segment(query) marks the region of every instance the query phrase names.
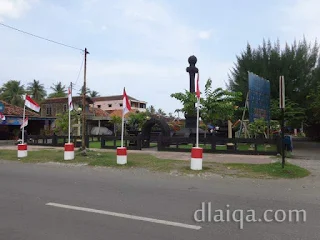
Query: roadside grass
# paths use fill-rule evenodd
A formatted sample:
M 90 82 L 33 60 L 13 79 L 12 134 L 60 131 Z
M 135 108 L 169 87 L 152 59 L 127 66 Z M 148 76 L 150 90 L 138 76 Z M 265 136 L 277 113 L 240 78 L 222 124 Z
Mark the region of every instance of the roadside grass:
M 284 169 L 281 168 L 281 163 L 261 164 L 238 164 L 206 162 L 203 163 L 203 170 L 199 171 L 194 171 L 190 170 L 190 162 L 188 161 L 165 159 L 160 159 L 150 154 L 136 153 L 132 153 L 128 154 L 128 164 L 124 165 L 116 165 L 116 152 L 108 152 L 88 151 L 88 156 L 82 156 L 79 151 L 75 151 L 75 160 L 69 161 L 63 161 L 63 150 L 37 150 L 33 151 L 28 151 L 28 157 L 20 159 L 20 162 L 27 163 L 35 163 L 56 162 L 68 164 L 83 163 L 87 164 L 90 166 L 98 166 L 115 168 L 120 169 L 140 168 L 155 172 L 164 172 L 182 175 L 202 175 L 218 174 L 224 176 L 228 176 L 252 178 L 270 179 L 279 178 L 302 178 L 307 176 L 311 173 L 307 170 L 298 166 L 287 163 Z M 18 160 L 16 150 L 0 150 L 0 160 Z

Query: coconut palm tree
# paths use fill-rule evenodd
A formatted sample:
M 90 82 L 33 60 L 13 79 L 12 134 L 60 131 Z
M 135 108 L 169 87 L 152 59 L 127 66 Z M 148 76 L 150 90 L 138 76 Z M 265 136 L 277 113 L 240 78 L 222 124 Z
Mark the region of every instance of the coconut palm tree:
M 62 97 L 66 97 L 67 95 L 67 91 L 65 85 L 61 85 L 63 84 L 60 82 L 56 83 L 58 84 L 52 84 L 54 85 L 50 87 L 53 91 L 53 93 L 49 94 L 49 98 Z
M 93 90 L 92 92 L 91 90 L 89 94 L 91 98 L 98 97 L 99 97 L 99 93 L 98 92 Z
M 5 101 L 13 105 L 19 106 L 23 106 L 23 94 L 25 94 L 25 90 L 23 85 L 19 85 L 21 84 L 20 81 L 15 80 L 11 80 L 3 84 L 3 85 L 0 89 L 0 99 Z
M 28 82 L 27 93 L 32 96 L 31 97 L 37 101 L 40 101 L 44 99 L 45 98 L 47 94 L 44 88 L 44 85 L 42 84 L 40 84 L 40 82 L 36 80 L 32 80 L 34 81 L 29 83 Z

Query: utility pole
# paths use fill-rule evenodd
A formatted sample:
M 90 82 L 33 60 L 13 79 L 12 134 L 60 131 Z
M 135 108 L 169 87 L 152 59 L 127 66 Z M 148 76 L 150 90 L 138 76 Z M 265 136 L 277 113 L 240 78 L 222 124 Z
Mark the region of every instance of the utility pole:
M 284 136 L 285 126 L 285 121 L 284 117 L 285 113 L 285 85 L 284 76 L 280 76 L 279 83 L 279 93 L 280 101 L 279 105 L 281 110 L 281 146 L 282 164 L 282 168 L 284 168 L 285 164 L 285 145 L 284 141 L 285 135 Z
M 83 99 L 82 99 L 83 104 L 82 111 L 82 155 L 86 155 L 86 141 L 85 143 L 86 137 L 86 76 L 87 58 L 87 54 L 89 54 L 89 51 L 88 53 L 87 48 L 85 48 L 84 53 L 84 82 L 82 92 Z

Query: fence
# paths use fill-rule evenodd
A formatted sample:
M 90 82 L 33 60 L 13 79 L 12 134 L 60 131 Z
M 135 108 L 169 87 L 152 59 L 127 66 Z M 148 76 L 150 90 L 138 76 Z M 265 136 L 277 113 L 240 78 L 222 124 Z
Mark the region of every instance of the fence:
M 29 135 L 28 138 L 28 145 L 32 145 L 49 146 L 64 146 L 65 143 L 68 143 L 68 136 L 60 136 L 54 135 L 50 136 L 40 135 Z M 75 147 L 80 147 L 82 143 L 82 141 L 81 136 L 71 136 L 69 141 L 75 144 Z M 86 136 L 85 143 L 87 148 L 88 146 L 89 148 L 89 141 L 90 137 L 95 137 L 93 136 Z
M 199 144 L 203 149 L 205 153 L 228 153 L 239 154 L 262 155 L 276 155 L 281 152 L 281 138 L 271 139 L 256 139 L 234 138 L 231 139 L 218 137 L 209 135 L 209 136 L 199 138 Z M 170 137 L 164 136 L 160 135 L 151 137 L 150 139 L 144 138 L 140 135 L 136 136 L 124 136 L 124 146 L 131 150 L 140 150 L 145 147 L 150 147 L 150 142 L 157 143 L 157 147 L 158 151 L 190 152 L 191 148 L 195 146 L 196 142 L 196 138 L 176 137 Z M 86 147 L 89 148 L 91 142 L 95 142 L 95 147 L 106 149 L 115 149 L 121 146 L 121 136 L 112 136 L 90 135 L 85 137 Z M 68 140 L 68 136 L 35 136 L 33 135 L 28 137 L 33 140 L 27 143 L 30 145 L 55 146 L 63 146 Z M 71 136 L 71 142 L 75 143 L 76 148 L 81 146 L 81 136 Z
M 203 151 L 207 153 L 227 153 L 238 154 L 261 155 L 276 155 L 280 153 L 281 147 L 281 138 L 271 139 L 256 139 L 234 138 L 230 139 L 226 138 L 221 138 L 214 136 L 207 136 L 206 138 L 202 137 L 199 138 L 199 146 L 203 148 Z M 166 151 L 185 152 L 189 152 L 196 144 L 196 138 L 174 137 L 166 137 L 159 134 L 158 141 L 158 151 Z

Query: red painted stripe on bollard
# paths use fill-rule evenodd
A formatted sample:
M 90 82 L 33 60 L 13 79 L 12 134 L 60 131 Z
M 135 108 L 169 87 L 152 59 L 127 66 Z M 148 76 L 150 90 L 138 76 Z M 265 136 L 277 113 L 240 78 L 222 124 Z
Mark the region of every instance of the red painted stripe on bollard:
M 127 151 L 126 147 L 122 147 L 124 148 L 117 148 L 117 156 L 126 156 L 127 155 Z
M 200 148 L 193 147 L 191 153 L 191 158 L 197 158 L 202 159 L 203 151 L 203 150 L 204 149 Z
M 18 144 L 18 150 L 27 150 L 27 144 Z
M 68 142 L 66 145 L 65 143 L 64 150 L 67 151 L 74 151 L 74 144 L 72 143 L 69 144 Z

